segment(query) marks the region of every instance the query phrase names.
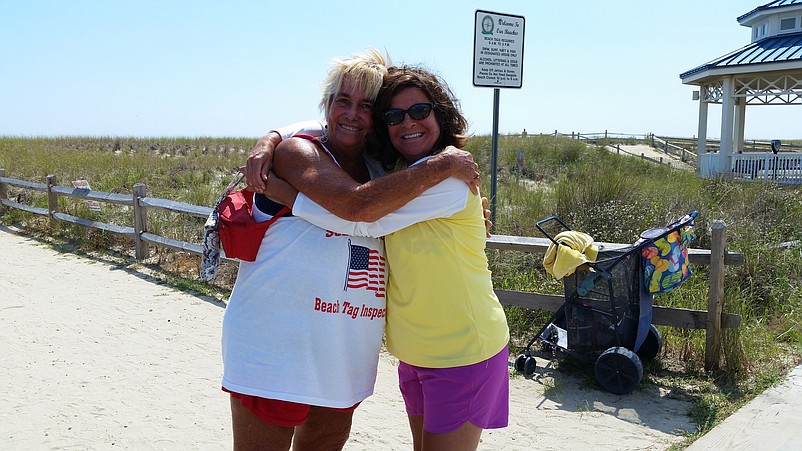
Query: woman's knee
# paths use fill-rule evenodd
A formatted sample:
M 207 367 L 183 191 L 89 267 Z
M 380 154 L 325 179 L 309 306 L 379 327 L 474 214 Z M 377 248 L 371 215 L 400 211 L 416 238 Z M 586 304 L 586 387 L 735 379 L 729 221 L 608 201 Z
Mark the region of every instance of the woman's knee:
M 352 424 L 353 412 L 336 411 L 327 408 L 311 406 L 309 415 L 305 423 L 296 428 L 293 446 L 293 451 L 316 450 L 341 450 L 348 440 Z
M 468 421 L 457 429 L 451 432 L 442 434 L 435 434 L 424 431 L 422 441 L 422 451 L 440 451 L 463 450 L 477 450 L 483 429 Z
M 237 451 L 265 450 L 276 451 L 288 451 L 292 442 L 294 428 L 273 425 L 263 421 L 242 405 L 239 399 L 231 397 L 232 427 L 234 444 L 233 449 Z

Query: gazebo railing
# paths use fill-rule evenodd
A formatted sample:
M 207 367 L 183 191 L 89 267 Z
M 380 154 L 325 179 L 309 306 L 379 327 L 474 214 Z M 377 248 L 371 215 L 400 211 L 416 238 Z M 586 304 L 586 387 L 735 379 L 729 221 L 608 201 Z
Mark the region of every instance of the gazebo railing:
M 776 154 L 769 152 L 763 153 L 743 153 L 731 155 L 730 167 L 727 174 L 718 174 L 717 165 L 718 153 L 707 153 L 703 154 L 699 164 L 700 174 L 704 177 L 713 177 L 717 175 L 728 176 L 735 180 L 750 181 L 768 181 L 785 184 L 802 184 L 802 153 L 787 153 L 781 152 Z

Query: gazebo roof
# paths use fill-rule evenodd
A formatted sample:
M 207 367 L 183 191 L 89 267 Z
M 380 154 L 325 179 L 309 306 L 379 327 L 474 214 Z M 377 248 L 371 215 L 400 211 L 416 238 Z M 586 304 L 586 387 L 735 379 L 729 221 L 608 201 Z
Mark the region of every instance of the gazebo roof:
M 771 71 L 802 67 L 802 32 L 771 37 L 748 45 L 681 74 L 680 77 L 684 83 L 690 83 L 710 76 L 748 72 Z
M 796 81 L 802 73 L 802 0 L 775 0 L 758 7 L 736 18 L 741 26 L 752 28 L 752 38 L 750 44 L 688 71 L 681 73 L 680 78 L 684 84 L 703 85 L 711 81 L 729 76 L 751 76 L 757 79 L 768 75 L 772 72 L 792 75 Z
M 751 16 L 764 11 L 772 10 L 773 13 L 775 11 L 779 8 L 802 4 L 802 0 L 776 0 L 771 2 L 764 5 L 758 7 L 749 12 L 738 17 L 737 20 L 740 23 L 744 24 L 744 21 Z

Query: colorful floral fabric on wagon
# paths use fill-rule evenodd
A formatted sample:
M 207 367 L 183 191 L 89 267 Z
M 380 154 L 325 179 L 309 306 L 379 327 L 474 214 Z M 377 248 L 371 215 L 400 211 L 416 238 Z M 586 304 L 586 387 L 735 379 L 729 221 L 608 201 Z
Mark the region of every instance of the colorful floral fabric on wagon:
M 647 290 L 653 294 L 670 292 L 690 277 L 691 271 L 688 265 L 688 250 L 690 243 L 694 238 L 693 225 L 687 225 L 669 233 L 664 237 L 655 240 L 653 244 L 642 249 L 642 260 L 644 275 L 644 283 Z

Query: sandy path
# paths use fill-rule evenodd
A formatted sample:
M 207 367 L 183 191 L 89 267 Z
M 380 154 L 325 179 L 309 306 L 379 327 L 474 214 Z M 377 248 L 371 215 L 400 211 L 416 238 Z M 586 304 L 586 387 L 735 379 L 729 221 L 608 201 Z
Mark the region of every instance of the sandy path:
M 163 286 L 140 272 L 104 261 L 60 253 L 0 226 L 0 384 L 0 448 L 80 450 L 95 449 L 188 449 L 201 450 L 230 449 L 231 437 L 227 399 L 219 389 L 221 372 L 219 336 L 224 305 Z M 664 396 L 656 387 L 644 386 L 629 396 L 615 396 L 596 389 L 589 382 L 552 371 L 544 360 L 533 378 L 512 377 L 509 428 L 485 432 L 480 449 L 495 450 L 551 449 L 660 450 L 682 440 L 682 431 L 696 429 L 687 415 L 689 403 Z M 376 392 L 357 412 L 348 450 L 411 449 L 402 401 L 396 387 L 394 359 L 385 353 L 381 360 Z
M 640 156 L 642 155 L 656 161 L 661 161 L 666 164 L 670 164 L 674 168 L 690 170 L 694 169 L 694 166 L 684 162 L 678 157 L 664 152 L 647 145 L 640 144 L 638 145 L 620 145 L 621 149 L 631 155 L 636 156 Z M 615 152 L 614 148 L 607 146 L 608 150 Z

